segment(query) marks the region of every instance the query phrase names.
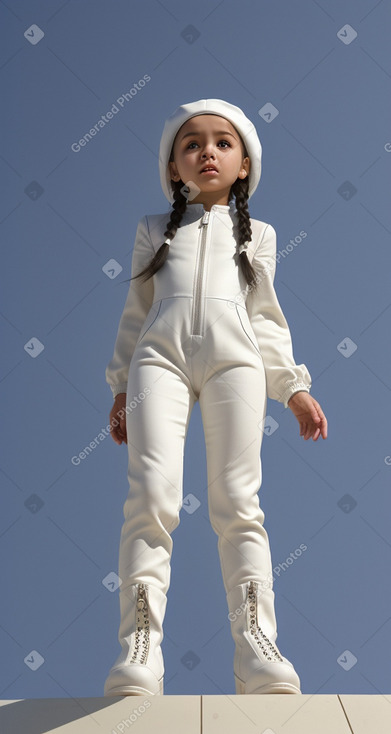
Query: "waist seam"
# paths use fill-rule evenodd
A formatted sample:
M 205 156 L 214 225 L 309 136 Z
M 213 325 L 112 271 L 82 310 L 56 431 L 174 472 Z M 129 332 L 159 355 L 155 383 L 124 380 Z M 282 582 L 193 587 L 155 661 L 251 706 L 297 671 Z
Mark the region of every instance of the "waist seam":
M 247 310 L 245 305 L 239 302 L 233 298 L 222 298 L 210 296 L 203 296 L 203 300 L 216 300 L 234 303 L 234 304 Z M 180 295 L 176 296 L 169 296 L 154 300 L 152 306 L 164 300 L 174 300 L 180 298 L 185 298 L 191 300 L 195 299 L 193 295 Z

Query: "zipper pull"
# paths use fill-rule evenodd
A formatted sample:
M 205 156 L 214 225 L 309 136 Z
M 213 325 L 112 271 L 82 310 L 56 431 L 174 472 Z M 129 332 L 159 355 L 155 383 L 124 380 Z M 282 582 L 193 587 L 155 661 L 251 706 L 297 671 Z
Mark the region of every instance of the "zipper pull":
M 207 225 L 209 220 L 210 211 L 205 211 L 202 218 L 201 225 L 199 226 Z

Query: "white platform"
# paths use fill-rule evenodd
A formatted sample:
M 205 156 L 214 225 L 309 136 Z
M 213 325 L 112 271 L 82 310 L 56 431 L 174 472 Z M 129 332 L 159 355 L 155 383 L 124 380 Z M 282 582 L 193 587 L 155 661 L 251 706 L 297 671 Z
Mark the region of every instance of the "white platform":
M 135 731 L 139 734 L 221 734 L 319 734 L 391 734 L 391 695 L 309 695 L 279 695 L 247 695 L 141 696 L 82 698 L 62 698 L 7 700 L 0 701 L 0 734 L 39 734 L 55 732 L 59 734 L 118 734 Z

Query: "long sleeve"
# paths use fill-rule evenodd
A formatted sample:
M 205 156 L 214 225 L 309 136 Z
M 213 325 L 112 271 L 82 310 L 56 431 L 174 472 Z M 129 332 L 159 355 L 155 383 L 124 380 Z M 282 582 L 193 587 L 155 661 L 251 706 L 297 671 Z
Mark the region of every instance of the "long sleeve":
M 294 360 L 292 343 L 290 331 L 276 294 L 274 287 L 274 281 L 276 265 L 276 232 L 272 225 L 268 224 L 256 249 L 251 263 L 256 271 L 258 285 L 256 289 L 249 289 L 246 302 L 246 306 L 250 319 L 263 359 L 266 374 L 267 396 L 282 403 L 287 407 L 289 398 L 296 392 L 304 390 L 310 393 L 311 383 L 311 376 L 305 364 L 296 364 Z
M 142 325 L 152 304 L 154 291 L 153 278 L 143 282 L 139 279 L 131 280 L 124 308 L 119 323 L 113 356 L 106 368 L 105 374 L 107 382 L 110 386 L 114 397 L 119 393 L 126 393 L 129 367 L 130 363 Z M 138 223 L 133 250 L 131 266 L 131 276 L 137 275 L 150 261 L 155 253 L 150 239 L 146 215 Z

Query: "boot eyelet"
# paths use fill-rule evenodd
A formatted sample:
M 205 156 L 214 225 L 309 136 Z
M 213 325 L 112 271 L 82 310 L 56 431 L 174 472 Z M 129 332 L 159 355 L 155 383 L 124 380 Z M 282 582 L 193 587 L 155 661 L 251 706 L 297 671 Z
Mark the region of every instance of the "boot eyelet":
M 136 624 L 135 637 L 132 657 L 130 662 L 137 662 L 142 664 L 146 664 L 149 650 L 150 635 L 149 612 L 148 600 L 147 593 L 148 585 L 140 583 L 137 587 L 136 616 Z
M 258 610 L 256 602 L 256 593 L 255 595 L 256 586 L 256 582 L 250 582 L 248 588 L 248 592 L 247 596 L 248 602 L 250 628 L 249 630 L 257 643 L 262 653 L 266 658 L 267 660 L 283 662 L 283 659 L 277 648 L 266 635 L 258 624 Z

